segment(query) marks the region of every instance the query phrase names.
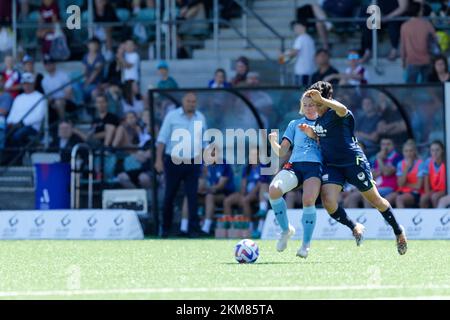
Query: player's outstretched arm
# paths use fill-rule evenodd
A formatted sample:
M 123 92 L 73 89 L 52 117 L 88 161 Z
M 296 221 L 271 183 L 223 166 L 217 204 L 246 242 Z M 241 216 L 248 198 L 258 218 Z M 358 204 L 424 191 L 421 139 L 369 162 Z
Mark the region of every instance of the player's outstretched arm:
M 335 100 L 329 99 L 322 97 L 319 91 L 314 89 L 310 90 L 308 90 L 305 94 L 305 96 L 307 96 L 311 98 L 314 102 L 321 104 L 334 110 L 338 116 L 343 117 L 347 115 L 348 110 L 346 106 L 339 102 Z
M 284 157 L 287 153 L 288 152 L 290 147 L 290 143 L 287 139 L 283 139 L 282 143 L 280 145 L 278 142 L 278 134 L 277 132 L 273 132 L 269 134 L 268 138 L 272 148 L 277 156 L 280 157 Z

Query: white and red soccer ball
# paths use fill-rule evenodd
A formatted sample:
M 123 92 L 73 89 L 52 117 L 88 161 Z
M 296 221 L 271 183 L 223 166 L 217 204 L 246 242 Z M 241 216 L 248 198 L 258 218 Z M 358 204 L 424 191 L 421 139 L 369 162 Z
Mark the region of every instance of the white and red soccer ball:
M 259 255 L 259 250 L 257 244 L 253 241 L 249 239 L 245 239 L 240 241 L 239 241 L 237 245 L 235 247 L 235 259 L 240 263 L 254 263 L 257 259 Z

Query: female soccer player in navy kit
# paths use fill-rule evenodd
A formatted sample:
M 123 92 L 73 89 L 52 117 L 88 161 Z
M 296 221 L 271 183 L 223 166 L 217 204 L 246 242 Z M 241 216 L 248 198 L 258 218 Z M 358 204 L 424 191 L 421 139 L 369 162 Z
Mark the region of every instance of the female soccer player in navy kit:
M 349 219 L 344 209 L 338 205 L 338 197 L 346 181 L 357 187 L 365 199 L 381 212 L 383 217 L 392 227 L 395 234 L 398 253 L 403 256 L 407 250 L 407 241 L 404 228 L 398 224 L 393 214 L 392 208 L 387 200 L 380 196 L 372 177 L 368 160 L 358 144 L 354 133 L 355 121 L 352 112 L 345 106 L 332 98 L 333 89 L 331 83 L 320 81 L 312 85 L 304 94 L 317 104 L 318 117 L 314 126 L 301 125 L 301 129 L 312 138 L 318 138 L 324 162 L 322 181 L 321 196 L 323 205 L 332 218 L 347 226 L 352 230 L 358 245 L 362 242 L 364 226 Z
M 276 132 L 269 134 L 269 139 L 272 147 L 276 155 L 282 157 L 287 154 L 291 146 L 293 146 L 291 157 L 280 172 L 273 179 L 269 187 L 269 200 L 274 211 L 275 216 L 282 230 L 277 246 L 277 250 L 281 252 L 286 249 L 288 239 L 295 234 L 295 229 L 289 223 L 286 211 L 286 203 L 282 195 L 294 189 L 298 186 L 303 185 L 303 194 L 302 198 L 303 206 L 302 222 L 303 228 L 303 242 L 296 255 L 306 259 L 310 248 L 310 244 L 316 221 L 316 212 L 315 203 L 320 191 L 322 171 L 321 165 L 322 159 L 320 151 L 316 141 L 305 134 L 300 128 L 300 124 L 314 125 L 317 115 L 315 102 L 310 98 L 303 95 L 300 101 L 300 114 L 304 114 L 304 117 L 290 122 L 283 136 L 281 144 L 278 143 L 278 136 Z

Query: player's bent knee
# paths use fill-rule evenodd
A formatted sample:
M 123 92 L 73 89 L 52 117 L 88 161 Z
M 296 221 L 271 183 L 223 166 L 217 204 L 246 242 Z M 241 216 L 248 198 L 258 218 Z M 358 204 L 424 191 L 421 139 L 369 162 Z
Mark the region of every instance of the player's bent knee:
M 269 191 L 269 195 L 270 199 L 274 200 L 277 199 L 281 198 L 283 194 L 282 190 L 278 187 L 271 185 L 270 184 Z

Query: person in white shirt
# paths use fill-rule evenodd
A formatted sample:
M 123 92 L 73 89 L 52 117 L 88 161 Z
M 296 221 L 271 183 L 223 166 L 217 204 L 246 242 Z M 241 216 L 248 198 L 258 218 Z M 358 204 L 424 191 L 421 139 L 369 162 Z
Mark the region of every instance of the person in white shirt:
M 295 67 L 294 65 L 295 81 L 296 85 L 306 86 L 310 85 L 311 77 L 315 70 L 315 53 L 316 51 L 314 41 L 307 31 L 306 27 L 307 25 L 306 21 L 299 20 L 291 23 L 291 25 L 297 37 L 294 42 L 293 48 L 287 51 L 280 56 L 280 62 L 285 63 L 285 59 L 290 59 L 296 57 Z
M 133 40 L 128 40 L 119 46 L 117 54 L 117 59 L 120 67 L 122 71 L 122 83 L 128 80 L 133 80 L 139 83 L 139 73 L 140 59 L 139 55 L 136 51 L 136 46 Z
M 54 91 L 66 84 L 70 82 L 70 77 L 64 72 L 60 70 L 57 70 L 56 65 L 54 61 L 50 59 L 46 59 L 44 62 L 44 66 L 47 72 L 44 76 L 42 82 L 42 86 L 45 94 L 53 93 L 48 98 L 48 103 L 52 109 L 56 111 L 59 119 L 64 119 L 66 116 L 66 111 L 70 112 L 74 112 L 76 110 L 76 106 L 73 101 L 73 94 L 71 86 L 67 86 L 55 92 Z
M 34 89 L 34 84 L 35 78 L 33 74 L 29 73 L 24 73 L 21 78 L 21 82 L 24 92 L 16 97 L 6 120 L 7 126 L 7 138 L 6 147 L 22 147 L 26 145 L 32 137 L 38 134 L 47 111 L 47 101 L 43 99 L 43 95 Z

